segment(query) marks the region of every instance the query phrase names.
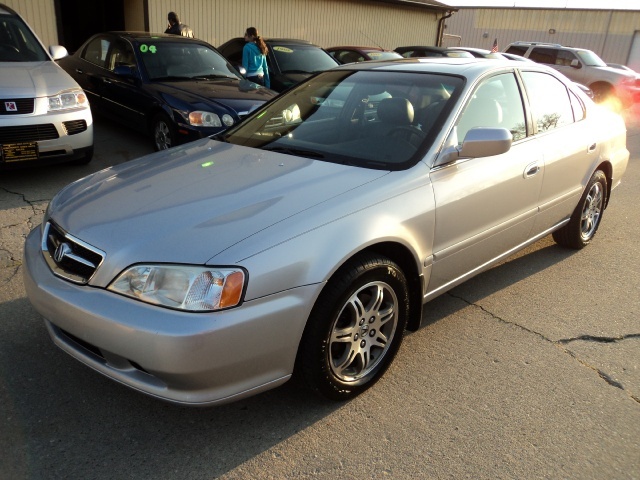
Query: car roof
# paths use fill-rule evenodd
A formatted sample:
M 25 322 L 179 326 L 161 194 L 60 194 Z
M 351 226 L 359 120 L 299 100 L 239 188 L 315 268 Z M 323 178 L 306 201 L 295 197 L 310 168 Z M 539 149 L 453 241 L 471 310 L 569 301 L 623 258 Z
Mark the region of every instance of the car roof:
M 148 39 L 148 38 L 159 39 L 174 40 L 187 41 L 195 43 L 202 43 L 209 44 L 205 40 L 177 35 L 172 34 L 158 33 L 139 31 L 108 31 L 104 32 L 101 32 L 93 36 L 104 35 L 115 35 L 129 40 Z
M 431 46 L 424 46 L 416 45 L 414 46 L 402 46 L 396 47 L 395 51 L 401 50 L 422 49 L 436 51 L 446 51 L 450 49 L 455 49 L 455 47 L 447 48 L 449 47 Z
M 350 49 L 364 51 L 373 51 L 371 52 L 380 51 L 380 52 L 387 51 L 391 51 L 380 47 L 372 46 L 335 46 L 333 47 L 326 48 L 327 51 L 329 51 L 341 49 Z
M 370 70 L 415 73 L 432 73 L 456 75 L 463 75 L 469 78 L 474 78 L 480 76 L 489 71 L 508 68 L 531 69 L 540 70 L 554 74 L 555 70 L 542 64 L 521 62 L 513 60 L 503 59 L 490 60 L 473 57 L 456 58 L 448 57 L 439 57 L 435 58 L 409 58 L 372 62 L 359 62 L 336 67 L 331 70 Z
M 260 37 L 267 43 L 293 44 L 301 45 L 305 45 L 318 46 L 310 41 L 301 39 L 291 38 L 278 38 Z M 224 44 L 231 42 L 243 41 L 244 43 L 244 38 L 240 37 L 234 37 L 223 43 Z

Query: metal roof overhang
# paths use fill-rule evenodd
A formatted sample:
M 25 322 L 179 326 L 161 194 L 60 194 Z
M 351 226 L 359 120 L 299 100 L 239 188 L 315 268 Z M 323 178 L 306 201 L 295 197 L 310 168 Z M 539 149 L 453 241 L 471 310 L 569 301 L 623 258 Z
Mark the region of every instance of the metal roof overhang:
M 446 12 L 454 12 L 458 11 L 458 8 L 449 6 L 449 5 L 433 0 L 372 0 L 378 2 L 408 6 L 417 7 Z

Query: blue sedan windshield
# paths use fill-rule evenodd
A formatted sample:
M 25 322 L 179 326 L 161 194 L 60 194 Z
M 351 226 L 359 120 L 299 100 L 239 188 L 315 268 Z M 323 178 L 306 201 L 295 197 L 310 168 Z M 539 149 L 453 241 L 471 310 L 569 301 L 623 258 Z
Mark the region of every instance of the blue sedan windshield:
M 150 80 L 164 79 L 169 77 L 180 78 L 209 77 L 226 77 L 239 78 L 238 73 L 220 54 L 204 45 L 182 42 L 171 42 L 163 41 L 151 46 L 142 45 L 138 47 L 144 66 Z

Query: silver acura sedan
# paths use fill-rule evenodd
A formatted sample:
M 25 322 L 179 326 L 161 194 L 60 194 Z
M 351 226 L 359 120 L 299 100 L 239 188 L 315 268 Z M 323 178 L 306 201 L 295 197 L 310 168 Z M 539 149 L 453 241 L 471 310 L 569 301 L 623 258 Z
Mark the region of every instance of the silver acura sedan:
M 500 60 L 441 58 L 350 64 L 316 75 L 261 107 L 243 122 L 224 133 L 106 169 L 68 185 L 52 199 L 41 225 L 31 232 L 25 244 L 25 286 L 31 302 L 42 315 L 53 341 L 67 353 L 108 377 L 157 398 L 181 404 L 210 405 L 233 401 L 279 386 L 295 375 L 314 392 L 339 401 L 354 397 L 375 383 L 391 364 L 406 331 L 418 329 L 425 303 L 549 233 L 562 246 L 580 250 L 593 240 L 613 189 L 619 184 L 628 162 L 625 125 L 621 117 L 595 104 L 562 75 L 542 65 Z

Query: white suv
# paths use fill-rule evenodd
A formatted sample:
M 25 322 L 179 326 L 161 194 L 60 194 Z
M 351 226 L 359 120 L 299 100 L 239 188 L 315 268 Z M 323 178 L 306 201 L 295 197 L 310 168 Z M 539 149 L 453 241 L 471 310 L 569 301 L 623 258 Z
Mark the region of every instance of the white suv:
M 629 73 L 610 67 L 595 53 L 586 49 L 562 46 L 558 44 L 535 42 L 516 42 L 509 45 L 504 52 L 519 55 L 539 63 L 546 64 L 556 69 L 575 82 L 588 86 L 593 92 L 595 101 L 600 102 L 612 98 L 618 98 L 624 106 L 630 105 L 635 99 L 640 98 L 640 84 L 633 73 Z
M 78 84 L 54 61 L 67 55 L 67 50 L 61 46 L 51 46 L 48 52 L 32 30 L 16 12 L 0 3 L 0 169 L 40 164 L 51 164 L 61 162 L 88 163 L 93 155 L 93 122 L 88 99 Z

